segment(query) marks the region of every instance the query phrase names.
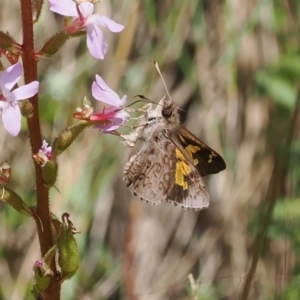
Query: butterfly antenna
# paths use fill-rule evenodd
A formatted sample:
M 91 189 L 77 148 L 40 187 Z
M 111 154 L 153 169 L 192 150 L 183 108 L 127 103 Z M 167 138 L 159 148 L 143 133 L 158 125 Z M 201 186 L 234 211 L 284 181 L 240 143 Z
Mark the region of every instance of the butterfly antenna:
M 135 104 L 143 101 L 144 100 L 140 99 L 138 100 L 137 100 L 125 106 L 125 108 L 131 107 L 131 106 Z
M 153 62 L 161 78 L 163 83 L 168 96 L 171 101 L 172 99 L 170 95 L 166 84 L 161 72 L 159 67 L 157 61 L 153 60 L 152 62 Z
M 132 103 L 125 106 L 125 108 L 128 108 L 133 105 L 137 103 L 142 102 L 157 104 L 155 101 L 151 100 L 146 97 L 142 95 L 137 95 L 133 97 L 135 98 L 139 97 L 140 99 L 137 100 Z M 122 108 L 119 109 L 122 110 Z
M 135 97 L 139 97 L 141 101 L 150 102 L 148 103 L 153 103 L 153 101 L 143 95 L 139 95 L 141 94 L 134 96 Z
M 139 97 L 141 102 L 142 101 L 143 101 L 147 103 L 157 104 L 158 103 L 148 98 L 143 95 L 137 95 L 133 97 Z

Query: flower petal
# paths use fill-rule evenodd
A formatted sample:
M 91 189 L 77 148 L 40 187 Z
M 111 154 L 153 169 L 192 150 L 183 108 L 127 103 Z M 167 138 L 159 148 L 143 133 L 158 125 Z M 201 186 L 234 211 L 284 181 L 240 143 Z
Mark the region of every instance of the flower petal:
M 109 133 L 117 129 L 129 118 L 129 114 L 123 110 L 119 110 L 119 108 L 113 107 L 108 109 L 107 108 L 106 112 L 110 109 L 118 109 L 115 114 L 114 117 L 109 120 L 110 123 L 108 124 L 98 125 L 94 127 L 98 129 L 105 133 Z
M 123 123 L 124 122 L 128 120 L 130 116 L 129 116 L 128 112 L 126 112 L 123 108 L 121 111 L 120 109 L 117 113 L 116 111 L 115 117 L 123 119 Z
M 120 24 L 117 23 L 109 18 L 98 14 L 95 14 L 90 17 L 88 22 L 92 22 L 95 24 L 100 25 L 106 28 L 112 32 L 119 32 L 123 30 L 124 28 L 124 26 Z
M 39 82 L 38 81 L 34 81 L 26 85 L 20 87 L 12 91 L 10 97 L 10 101 L 14 101 L 27 99 L 35 95 L 38 91 L 39 86 Z
M 84 2 L 80 4 L 79 7 L 81 13 L 85 18 L 89 18 L 92 14 L 94 10 L 94 4 L 88 2 Z
M 122 99 L 121 98 L 119 106 L 124 106 L 126 103 L 127 97 L 125 94 Z
M 16 64 L 9 67 L 3 71 L 0 75 L 0 87 L 5 97 L 13 87 L 20 79 L 22 75 L 23 71 L 22 65 L 20 63 L 16 63 Z
M 98 59 L 104 59 L 104 57 L 107 51 L 108 46 L 105 40 L 102 31 L 97 27 L 99 26 L 92 24 L 90 24 L 86 26 L 87 32 L 87 46 L 92 56 Z
M 10 105 L 5 108 L 2 113 L 2 117 L 3 123 L 5 128 L 8 132 L 10 134 L 13 136 L 17 136 L 20 131 L 21 127 L 21 114 L 20 109 L 18 105 Z
M 49 0 L 50 8 L 50 10 L 61 15 L 65 16 L 78 17 L 78 13 L 76 8 L 76 4 L 71 0 Z
M 113 106 L 120 106 L 120 99 L 116 93 L 110 88 L 108 86 L 102 78 L 98 75 L 96 75 L 96 82 L 94 81 L 92 85 L 92 94 L 94 98 L 98 100 Z

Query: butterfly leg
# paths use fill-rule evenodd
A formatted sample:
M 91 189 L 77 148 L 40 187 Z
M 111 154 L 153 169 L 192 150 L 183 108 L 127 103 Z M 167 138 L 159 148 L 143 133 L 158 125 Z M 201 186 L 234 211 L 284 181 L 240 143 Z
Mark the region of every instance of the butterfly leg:
M 133 147 L 135 145 L 136 139 L 132 134 L 124 135 L 123 135 L 116 131 L 114 131 L 110 133 L 121 138 L 129 147 Z

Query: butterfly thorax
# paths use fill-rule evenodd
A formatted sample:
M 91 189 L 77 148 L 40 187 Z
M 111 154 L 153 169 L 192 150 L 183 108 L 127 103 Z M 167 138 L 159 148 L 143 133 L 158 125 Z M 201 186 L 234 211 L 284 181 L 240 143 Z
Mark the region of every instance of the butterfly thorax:
M 141 123 L 142 130 L 139 130 L 136 139 L 137 139 L 135 144 L 134 151 L 141 149 L 141 143 L 145 146 L 145 142 L 151 139 L 160 139 L 165 133 L 166 129 L 173 132 L 177 132 L 180 127 L 180 120 L 179 115 L 177 111 L 178 109 L 174 102 L 170 100 L 166 97 L 164 97 L 158 102 L 156 109 L 149 109 L 146 113 Z

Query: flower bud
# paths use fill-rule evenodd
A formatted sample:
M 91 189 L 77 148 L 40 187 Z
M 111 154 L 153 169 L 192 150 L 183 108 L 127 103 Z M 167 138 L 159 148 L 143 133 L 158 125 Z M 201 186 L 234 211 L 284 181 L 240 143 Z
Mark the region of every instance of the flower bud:
M 52 151 L 52 147 L 47 145 L 49 144 L 45 141 L 45 140 L 44 139 L 41 147 L 38 152 L 38 153 L 34 154 L 33 157 L 36 162 L 37 163 L 41 165 L 42 169 L 42 173 L 44 182 L 47 187 L 50 188 L 55 184 L 57 177 L 58 170 L 58 166 Z
M 49 285 L 51 279 L 54 275 L 54 273 L 49 266 L 50 266 L 53 259 L 56 253 L 56 246 L 53 246 L 45 255 L 42 259 L 37 260 L 34 264 L 33 270 L 34 274 L 35 285 L 34 286 L 35 292 L 41 293 L 42 292 L 46 290 Z
M 11 175 L 11 168 L 9 164 L 5 161 L 0 165 L 0 182 L 4 183 L 8 183 L 10 179 Z
M 53 146 L 53 150 L 56 156 L 60 154 L 68 148 L 83 130 L 91 124 L 85 121 L 81 121 L 77 123 L 72 125 L 64 130 L 54 141 Z
M 46 263 L 42 260 L 37 260 L 34 265 L 33 271 L 34 275 L 34 283 L 35 281 L 34 287 L 36 290 L 36 291 L 40 293 L 46 290 L 49 285 L 52 275 L 53 277 L 53 272 Z
M 46 42 L 42 47 L 42 49 L 36 53 L 36 58 L 38 59 L 45 58 L 49 58 L 53 56 L 65 43 L 68 39 L 75 37 L 78 37 L 83 35 L 87 33 L 83 31 L 74 32 L 76 33 L 69 34 L 62 30 L 62 31 L 54 35 L 48 40 Z
M 79 265 L 79 252 L 78 248 L 77 243 L 73 235 L 77 233 L 72 223 L 69 219 L 69 214 L 63 214 L 64 227 L 62 230 L 58 239 L 58 250 L 59 252 L 58 263 L 61 268 L 62 272 L 62 278 L 65 279 L 71 278 L 75 273 Z
M 1 200 L 6 203 L 13 207 L 13 208 L 19 212 L 28 216 L 32 216 L 32 211 L 23 201 L 20 196 L 7 187 L 0 184 L 0 200 Z
M 51 188 L 55 183 L 57 178 L 58 170 L 58 166 L 56 162 L 54 161 L 48 161 L 45 165 L 42 170 L 42 174 L 44 182 L 45 185 L 49 188 Z
M 22 115 L 27 118 L 31 118 L 33 115 L 34 108 L 32 104 L 29 100 L 22 100 L 24 101 L 19 101 L 19 105 L 21 110 Z
M 20 53 L 22 52 L 22 48 L 9 34 L 5 33 L 2 31 L 0 31 L 0 48 L 3 48 L 1 49 L 6 50 L 15 53 Z

